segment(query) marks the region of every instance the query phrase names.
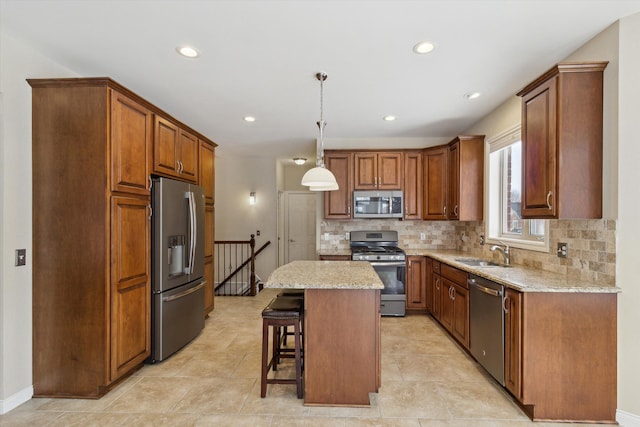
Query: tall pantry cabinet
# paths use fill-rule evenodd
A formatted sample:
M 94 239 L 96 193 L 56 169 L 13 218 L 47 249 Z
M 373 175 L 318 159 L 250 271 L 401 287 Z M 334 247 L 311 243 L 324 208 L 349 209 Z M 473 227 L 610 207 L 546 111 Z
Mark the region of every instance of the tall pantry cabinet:
M 29 79 L 32 91 L 33 245 L 33 377 L 34 395 L 40 397 L 100 397 L 122 378 L 141 365 L 150 353 L 151 200 L 149 187 L 153 164 L 153 120 L 163 112 L 109 78 L 84 79 Z

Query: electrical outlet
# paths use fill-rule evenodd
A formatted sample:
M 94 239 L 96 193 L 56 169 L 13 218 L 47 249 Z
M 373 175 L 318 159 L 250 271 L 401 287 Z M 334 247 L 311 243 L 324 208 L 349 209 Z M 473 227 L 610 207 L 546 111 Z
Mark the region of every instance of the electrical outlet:
M 425 240 L 426 238 L 426 234 L 423 232 L 421 232 L 420 235 L 420 240 Z
M 559 242 L 558 245 L 557 252 L 557 256 L 561 258 L 567 258 L 568 256 L 568 244 Z
M 256 236 L 260 236 L 261 233 L 260 230 L 257 230 L 256 232 Z
M 345 234 L 345 238 L 346 240 L 350 240 L 350 232 L 346 232 Z
M 25 266 L 26 264 L 26 249 L 16 249 L 15 267 L 16 266 Z
M 329 233 L 324 233 L 324 240 L 327 241 L 329 240 Z

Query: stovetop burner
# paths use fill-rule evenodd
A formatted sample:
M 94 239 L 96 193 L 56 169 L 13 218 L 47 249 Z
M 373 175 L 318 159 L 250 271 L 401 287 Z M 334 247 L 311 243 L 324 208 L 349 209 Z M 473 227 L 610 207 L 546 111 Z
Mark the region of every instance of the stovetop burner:
M 350 246 L 352 254 L 352 260 L 381 261 L 405 261 L 405 252 L 397 246 L 397 231 L 386 231 L 355 231 L 350 234 L 351 239 Z

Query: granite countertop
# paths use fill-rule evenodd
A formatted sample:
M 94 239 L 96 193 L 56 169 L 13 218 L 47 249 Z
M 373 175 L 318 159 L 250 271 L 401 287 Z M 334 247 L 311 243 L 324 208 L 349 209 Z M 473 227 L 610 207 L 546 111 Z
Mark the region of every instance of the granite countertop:
M 265 288 L 282 288 L 303 289 L 307 288 L 322 289 L 359 289 L 363 290 L 378 289 L 383 289 L 384 285 L 370 263 L 365 261 L 293 261 L 274 270 L 264 285 Z
M 495 266 L 481 267 L 470 266 L 455 260 L 462 258 L 478 258 L 467 253 L 455 251 L 411 249 L 407 251 L 407 255 L 427 256 L 462 270 L 504 285 L 522 292 L 566 292 L 589 293 L 618 293 L 622 290 L 615 286 L 601 284 L 542 270 L 529 268 L 518 265 L 512 265 L 508 267 Z

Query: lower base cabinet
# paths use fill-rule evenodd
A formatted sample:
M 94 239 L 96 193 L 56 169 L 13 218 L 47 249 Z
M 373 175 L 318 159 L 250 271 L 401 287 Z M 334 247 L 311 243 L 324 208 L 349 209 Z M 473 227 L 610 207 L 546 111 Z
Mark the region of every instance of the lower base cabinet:
M 617 293 L 537 292 L 522 292 L 506 287 L 504 301 L 505 387 L 514 397 L 530 418 L 536 421 L 561 421 L 614 423 L 617 403 Z M 428 293 L 431 298 L 430 312 L 457 341 L 469 349 L 469 305 L 468 290 L 461 285 L 464 272 L 433 259 Z
M 509 292 L 507 324 L 505 330 L 507 387 L 524 407 L 529 416 L 534 420 L 559 420 L 614 423 L 617 403 L 617 378 L 616 325 L 617 293 L 528 293 Z
M 407 263 L 406 290 L 406 308 L 409 310 L 427 310 L 427 298 L 426 273 L 427 259 L 423 256 L 407 256 Z

